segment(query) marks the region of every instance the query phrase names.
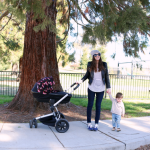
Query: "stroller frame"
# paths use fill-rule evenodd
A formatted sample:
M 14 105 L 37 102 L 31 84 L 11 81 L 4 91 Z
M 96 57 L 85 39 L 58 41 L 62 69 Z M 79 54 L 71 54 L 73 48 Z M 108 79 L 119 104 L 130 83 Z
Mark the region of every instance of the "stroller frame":
M 78 85 L 74 88 L 73 89 L 70 93 L 66 93 L 61 99 L 56 102 L 55 103 L 55 99 L 49 99 L 49 103 L 50 109 L 52 112 L 52 113 L 38 117 L 34 118 L 34 119 L 29 121 L 29 126 L 31 129 L 34 124 L 35 128 L 39 127 L 38 126 L 37 120 L 38 120 L 44 124 L 48 125 L 49 126 L 55 126 L 55 129 L 60 133 L 65 133 L 69 128 L 69 122 L 66 120 L 64 115 L 59 111 L 58 111 L 57 107 L 59 103 L 63 101 L 66 97 L 79 87 L 79 84 L 75 83 L 73 83 L 69 88 L 64 91 L 66 92 L 72 88 L 73 86 L 77 84 Z M 45 123 L 44 121 L 44 117 L 45 119 L 47 116 L 48 120 L 49 118 L 53 120 L 48 123 Z

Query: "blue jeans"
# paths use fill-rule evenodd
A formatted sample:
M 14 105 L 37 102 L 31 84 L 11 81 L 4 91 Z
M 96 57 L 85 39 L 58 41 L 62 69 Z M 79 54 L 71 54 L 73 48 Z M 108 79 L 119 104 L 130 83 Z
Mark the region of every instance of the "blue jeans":
M 117 128 L 120 128 L 120 125 L 121 115 L 113 114 L 112 112 L 112 123 L 113 127 L 116 127 L 117 124 Z
M 95 119 L 95 123 L 98 124 L 100 116 L 101 106 L 102 98 L 103 100 L 104 91 L 102 92 L 95 92 L 91 91 L 88 87 L 88 99 L 87 114 L 87 123 L 91 123 L 91 117 L 92 109 L 94 101 L 95 95 L 96 93 L 96 110 Z

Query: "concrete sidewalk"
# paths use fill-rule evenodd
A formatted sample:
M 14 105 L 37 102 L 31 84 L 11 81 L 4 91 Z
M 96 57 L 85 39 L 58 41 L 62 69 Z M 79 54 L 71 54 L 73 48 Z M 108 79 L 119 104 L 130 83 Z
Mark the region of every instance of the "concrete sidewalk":
M 69 130 L 65 133 L 58 133 L 54 127 L 49 127 L 38 122 L 38 128 L 34 128 L 30 129 L 28 123 L 0 123 L 0 150 L 57 150 L 106 150 L 110 149 L 117 150 L 134 149 L 139 147 L 142 145 L 150 144 L 150 117 L 140 117 L 142 118 L 137 118 L 121 119 L 121 126 L 122 132 L 111 131 L 112 126 L 111 124 L 111 120 L 104 120 L 100 121 L 99 126 L 99 131 L 88 131 L 87 128 L 86 122 L 80 121 L 69 122 L 70 126 Z

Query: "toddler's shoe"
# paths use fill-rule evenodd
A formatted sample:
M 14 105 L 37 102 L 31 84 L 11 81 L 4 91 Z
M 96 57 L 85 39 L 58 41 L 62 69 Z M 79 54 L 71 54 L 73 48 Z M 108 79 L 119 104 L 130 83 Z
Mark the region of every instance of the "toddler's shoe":
M 89 131 L 93 131 L 93 127 L 92 124 L 89 124 L 87 127 Z
M 117 128 L 117 132 L 121 131 L 121 129 L 119 128 Z
M 98 130 L 98 124 L 95 124 L 95 128 L 94 126 L 93 130 L 96 131 Z
M 115 131 L 115 127 L 114 128 L 113 126 L 112 131 Z

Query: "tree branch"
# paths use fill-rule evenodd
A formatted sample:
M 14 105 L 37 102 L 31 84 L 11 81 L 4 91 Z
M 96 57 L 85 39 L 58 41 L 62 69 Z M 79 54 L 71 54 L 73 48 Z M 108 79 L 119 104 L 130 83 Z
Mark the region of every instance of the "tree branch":
M 1 32 L 9 22 L 11 20 L 12 14 L 11 15 L 8 21 L 0 30 Z
M 119 6 L 115 9 L 123 10 L 126 10 L 124 6 L 125 5 L 122 5 L 119 1 L 115 2 L 114 0 L 111 0 L 117 5 Z M 126 6 L 127 6 L 127 5 L 126 4 Z M 121 9 L 121 8 L 122 8 L 123 9 Z
M 86 0 L 82 2 L 80 3 L 83 4 L 89 1 L 90 0 Z
M 8 21 L 0 30 L 1 31 L 2 31 L 12 18 L 12 13 L 10 17 L 7 16 L 10 12 L 8 10 L 4 12 L 0 17 L 0 22 L 3 18 L 4 17 L 6 16 L 10 19 Z M 22 0 L 19 0 L 18 5 L 17 3 L 17 8 L 18 8 L 21 1 Z M 14 19 L 13 18 L 13 20 L 14 20 Z M 19 26 L 19 25 L 18 24 L 18 26 Z
M 58 59 L 58 64 L 61 57 L 61 54 Z
M 15 19 L 11 18 L 12 21 L 14 21 L 18 27 L 21 23 L 22 22 L 18 23 Z M 10 18 L 10 17 L 7 16 L 7 18 L 11 19 Z
M 78 25 L 85 26 L 85 25 L 79 23 L 72 17 L 71 17 Z
M 0 17 L 0 22 L 1 20 L 1 19 L 9 14 L 9 11 L 7 9 Z M 18 5 L 17 3 L 17 7 L 18 7 L 21 1 L 22 0 L 19 0 Z
M 96 24 L 92 22 L 85 16 L 85 15 L 82 11 L 78 4 L 75 2 L 75 5 L 76 7 L 80 12 L 86 21 L 90 23 L 91 24 Z
M 0 21 L 1 21 L 3 17 L 7 16 L 9 13 L 8 9 L 7 11 L 4 12 L 0 17 Z

